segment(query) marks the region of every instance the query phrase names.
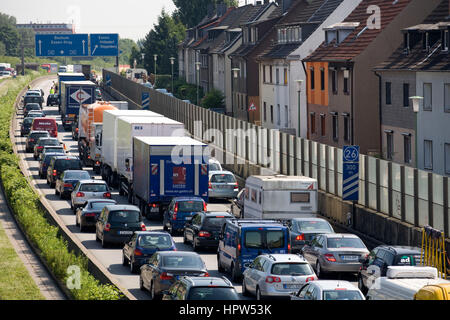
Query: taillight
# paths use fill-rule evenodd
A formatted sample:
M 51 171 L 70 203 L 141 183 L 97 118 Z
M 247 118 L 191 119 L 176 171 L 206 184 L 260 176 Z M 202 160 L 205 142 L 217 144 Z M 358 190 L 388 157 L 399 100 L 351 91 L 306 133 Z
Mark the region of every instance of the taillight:
M 57 174 L 57 170 L 53 170 L 53 176 L 56 176 Z
M 238 244 L 237 249 L 238 253 L 237 251 L 237 255 L 240 255 L 241 250 L 241 246 L 242 245 Z
M 68 188 L 72 187 L 72 184 L 68 183 L 70 184 L 64 184 L 64 187 L 70 187 Z
M 43 146 L 37 146 L 37 149 L 43 149 Z
M 199 231 L 199 232 L 198 236 L 201 237 L 210 237 L 211 235 L 209 232 L 205 231 Z
M 107 192 L 103 194 L 103 197 L 106 198 L 111 198 L 111 193 L 109 192 Z
M 234 189 L 238 189 L 238 182 L 235 182 L 235 186 Z
M 90 159 L 91 159 L 91 156 L 89 154 L 87 158 Z
M 169 275 L 165 272 L 164 272 L 160 275 L 160 279 L 163 280 L 172 280 L 173 278 L 173 276 Z
M 137 256 L 142 256 L 143 254 L 139 249 L 135 249 L 134 251 L 134 255 Z
M 203 273 L 201 276 L 204 277 L 209 277 L 210 276 L 208 272 Z
M 212 189 L 212 185 L 210 181 L 208 184 L 208 188 L 211 189 Z
M 76 197 L 83 197 L 86 195 L 82 192 L 77 192 Z
M 110 231 L 111 226 L 110 223 L 107 223 L 105 226 L 104 231 Z
M 152 203 L 154 204 L 149 204 L 149 207 L 153 207 L 154 208 L 158 207 L 158 204 Z
M 306 283 L 310 281 L 314 281 L 318 279 L 314 276 L 310 276 L 312 277 L 307 277 L 305 283 L 306 281 Z
M 276 283 L 281 282 L 281 279 L 279 277 L 271 276 L 267 276 L 265 280 L 266 283 Z
M 142 223 L 141 226 L 141 231 L 146 231 L 146 227 L 145 224 Z
M 77 128 L 76 128 L 75 131 L 77 134 L 79 129 Z
M 205 201 L 203 204 L 203 210 L 206 211 L 207 211 L 207 205 Z
M 87 213 L 83 216 L 88 217 L 94 217 L 97 215 L 94 213 Z
M 178 207 L 178 203 L 176 203 L 174 208 L 174 212 L 172 218 L 174 220 L 178 219 L 177 218 Z
M 291 253 L 291 244 L 288 244 L 288 253 Z
M 305 238 L 304 234 L 300 234 L 302 235 L 298 235 L 295 239 L 295 240 L 300 241 L 304 241 L 305 239 Z
M 333 254 L 325 254 L 324 256 L 327 261 L 332 262 L 336 262 L 336 260 Z

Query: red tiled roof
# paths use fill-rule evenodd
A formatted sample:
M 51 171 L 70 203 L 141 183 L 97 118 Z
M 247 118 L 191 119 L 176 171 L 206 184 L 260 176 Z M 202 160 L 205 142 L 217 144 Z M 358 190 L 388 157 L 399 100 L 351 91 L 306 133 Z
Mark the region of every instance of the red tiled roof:
M 304 61 L 349 61 L 360 54 L 403 10 L 412 0 L 399 0 L 396 2 L 392 0 L 363 0 L 343 22 L 359 22 L 359 26 L 354 29 L 352 33 L 347 36 L 343 42 L 336 46 L 334 41 L 327 45 L 324 43 L 309 56 Z M 372 29 L 366 28 L 368 18 L 373 14 L 370 10 L 367 14 L 368 6 L 375 5 L 380 8 L 381 22 L 381 29 Z M 356 35 L 363 31 L 359 36 Z

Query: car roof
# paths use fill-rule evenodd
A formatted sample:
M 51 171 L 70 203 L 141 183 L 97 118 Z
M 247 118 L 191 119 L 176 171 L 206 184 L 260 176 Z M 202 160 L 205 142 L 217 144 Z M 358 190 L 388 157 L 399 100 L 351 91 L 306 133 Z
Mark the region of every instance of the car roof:
M 235 288 L 229 280 L 225 278 L 213 277 L 192 277 L 186 276 L 182 278 L 183 281 L 188 282 L 191 286 L 195 287 L 200 286 L 213 286 L 228 287 Z
M 113 205 L 109 205 L 105 207 L 110 211 L 123 210 L 127 210 L 140 211 L 140 210 L 137 206 L 133 205 L 120 204 L 117 204 Z
M 323 290 L 334 290 L 337 288 L 343 288 L 353 290 L 360 290 L 355 286 L 351 283 L 351 282 L 343 280 L 316 280 L 309 283 L 316 285 Z
M 227 174 L 235 176 L 234 175 L 231 171 L 223 170 L 219 170 L 221 171 L 209 171 L 209 173 L 210 175 L 215 174 Z
M 89 199 L 88 198 L 87 203 L 98 202 L 105 202 L 113 204 L 118 203 L 115 200 L 111 199 Z
M 299 262 L 308 263 L 303 256 L 302 256 L 295 254 L 264 254 L 260 256 L 263 256 L 274 262 L 278 263 L 281 262 Z
M 154 235 L 168 235 L 170 236 L 168 232 L 164 231 L 154 230 L 149 230 L 145 231 L 135 231 L 134 233 L 137 235 L 145 235 L 149 234 Z
M 293 218 L 292 221 L 323 221 L 328 223 L 328 221 L 326 219 L 314 217 L 303 217 L 299 218 Z
M 391 251 L 395 251 L 396 254 L 414 254 L 421 253 L 421 249 L 417 247 L 407 246 L 393 246 L 383 245 L 376 248 L 378 248 L 387 249 L 385 250 Z
M 235 217 L 229 212 L 212 211 L 207 211 L 202 213 L 206 215 L 207 216 L 220 216 L 224 215 L 232 217 Z
M 59 155 L 61 156 L 56 156 L 57 159 L 66 159 L 75 160 L 79 160 L 79 157 L 78 156 L 64 155 Z
M 330 233 L 326 234 L 320 234 L 328 238 L 360 238 L 357 235 L 348 233 Z
M 184 197 L 174 197 L 173 200 L 176 201 L 205 201 L 200 197 L 190 197 L 186 196 Z
M 58 138 L 54 137 L 40 137 L 39 140 L 57 140 L 58 142 Z
M 159 254 L 163 256 L 181 256 L 179 255 L 186 256 L 197 256 L 200 258 L 201 258 L 199 254 L 195 252 L 189 251 L 160 251 Z
M 45 133 L 49 134 L 48 131 L 40 130 L 32 130 L 30 133 L 30 134 Z
M 82 179 L 84 180 L 79 180 L 80 185 L 81 184 L 90 183 L 107 184 L 106 183 L 104 180 L 88 179 Z
M 50 148 L 59 148 L 64 149 L 64 147 L 60 145 L 55 146 L 47 145 L 43 147 L 45 148 L 43 149 Z

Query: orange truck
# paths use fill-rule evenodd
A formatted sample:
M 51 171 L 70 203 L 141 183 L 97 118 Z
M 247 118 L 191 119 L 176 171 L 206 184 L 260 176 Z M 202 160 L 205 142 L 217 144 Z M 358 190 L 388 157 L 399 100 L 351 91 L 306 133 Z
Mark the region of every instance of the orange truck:
M 78 121 L 78 146 L 80 154 L 80 158 L 86 166 L 92 166 L 95 172 L 99 172 L 99 162 L 101 155 L 102 135 L 103 113 L 106 110 L 128 109 L 128 103 L 121 101 L 98 101 L 92 104 L 85 104 L 80 107 Z

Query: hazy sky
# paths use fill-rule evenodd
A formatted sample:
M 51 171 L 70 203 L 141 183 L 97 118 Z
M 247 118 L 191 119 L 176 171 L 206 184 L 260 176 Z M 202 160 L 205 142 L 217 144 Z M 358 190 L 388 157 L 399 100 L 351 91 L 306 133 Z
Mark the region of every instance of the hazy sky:
M 76 33 L 119 33 L 121 38 L 130 38 L 136 41 L 144 37 L 153 27 L 163 8 L 171 14 L 176 8 L 171 0 L 1 0 L 0 12 L 8 14 L 16 17 L 18 23 L 40 22 L 67 23 L 74 21 L 76 28 Z M 245 5 L 245 0 L 241 0 L 240 3 Z M 253 3 L 253 0 L 249 0 L 248 3 Z

